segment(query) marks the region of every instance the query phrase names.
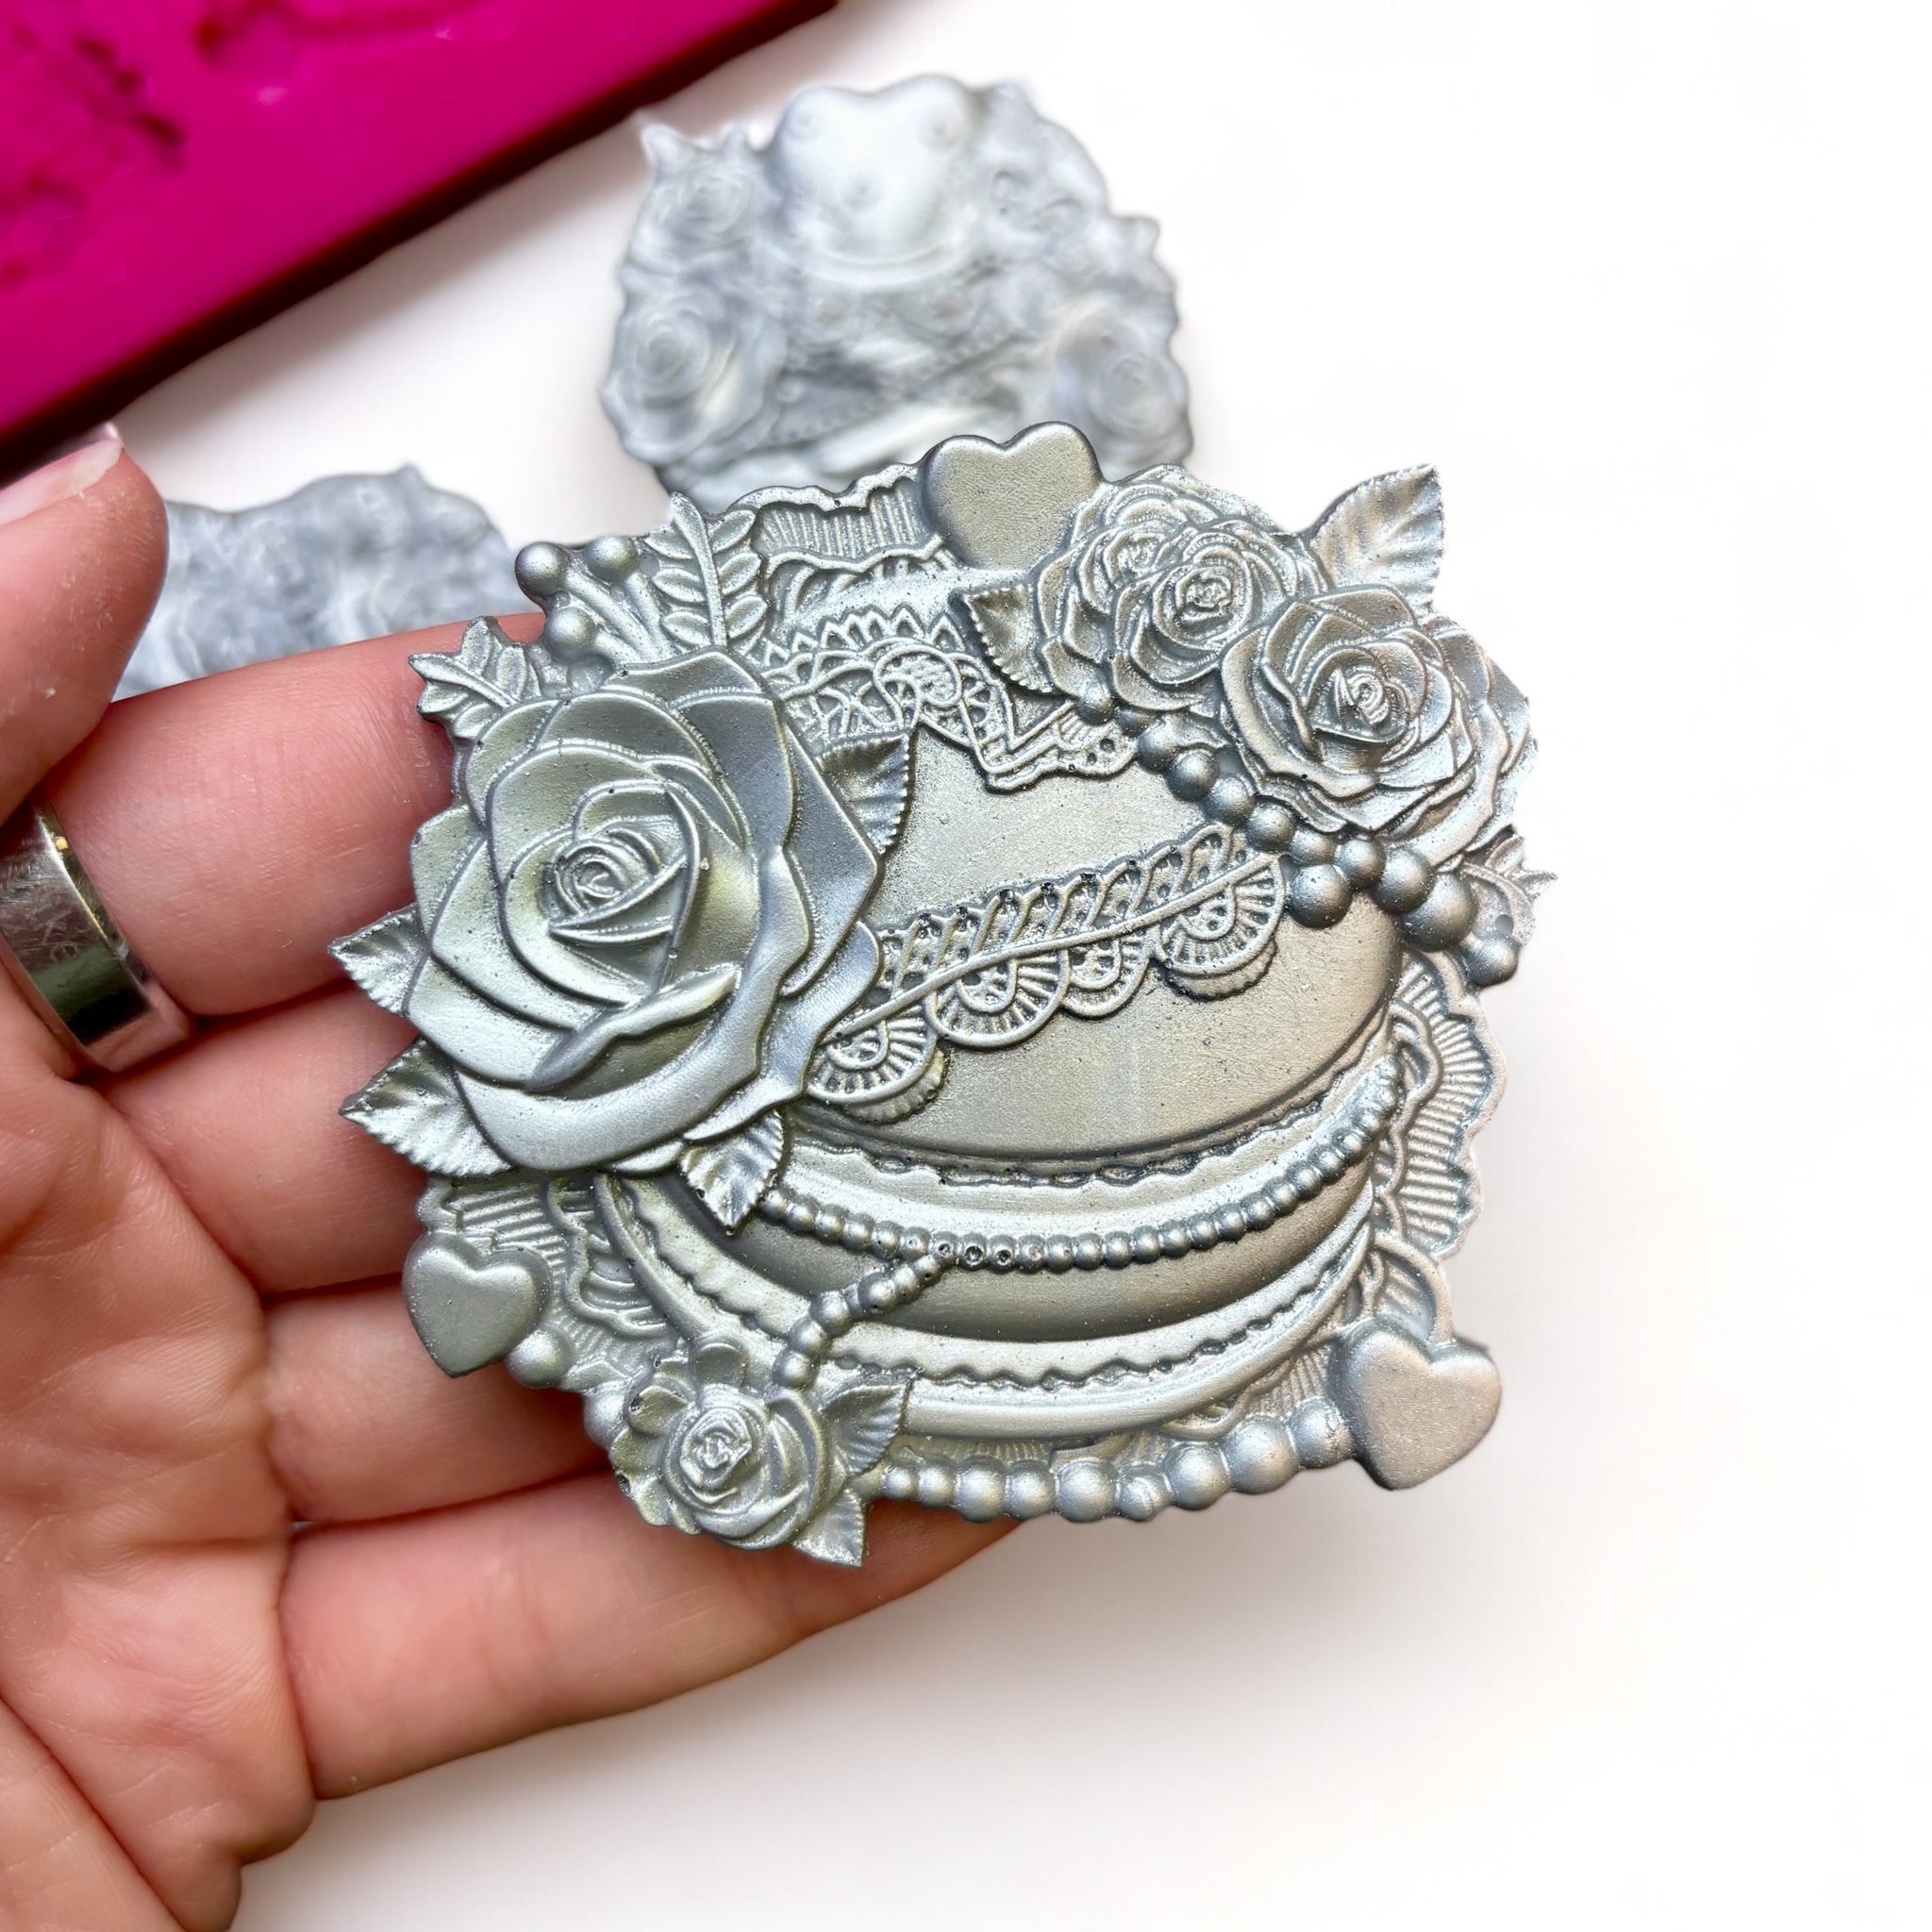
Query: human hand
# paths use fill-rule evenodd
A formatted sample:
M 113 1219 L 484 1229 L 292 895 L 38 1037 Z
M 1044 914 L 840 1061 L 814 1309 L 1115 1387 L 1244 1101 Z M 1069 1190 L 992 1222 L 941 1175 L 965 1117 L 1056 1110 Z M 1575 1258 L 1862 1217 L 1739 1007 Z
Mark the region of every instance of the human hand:
M 339 1102 L 406 1044 L 408 1029 L 341 983 L 325 943 L 408 899 L 408 835 L 449 796 L 445 739 L 414 715 L 410 652 L 454 646 L 456 627 L 254 667 L 103 709 L 158 588 L 166 533 L 158 499 L 113 443 L 91 445 L 0 495 L 0 822 L 39 780 L 128 941 L 182 1006 L 217 1021 L 186 1047 L 134 1073 L 82 1084 L 66 1051 L 0 974 L 0 1924 L 67 1932 L 223 1926 L 237 1909 L 240 1867 L 299 1836 L 318 1797 L 348 1792 L 540 1729 L 648 1703 L 724 1675 L 936 1577 L 999 1533 L 940 1512 L 879 1504 L 864 1569 L 845 1573 L 782 1551 L 757 1557 L 641 1524 L 582 1432 L 574 1398 L 520 1390 L 498 1369 L 446 1382 L 416 1342 L 395 1288 L 421 1177 L 336 1114 Z

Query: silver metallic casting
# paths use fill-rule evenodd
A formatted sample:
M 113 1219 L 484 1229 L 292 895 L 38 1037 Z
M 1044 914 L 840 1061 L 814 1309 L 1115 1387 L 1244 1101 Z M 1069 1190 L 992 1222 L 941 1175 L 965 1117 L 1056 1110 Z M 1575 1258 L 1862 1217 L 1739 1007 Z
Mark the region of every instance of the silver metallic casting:
M 817 86 L 796 94 L 763 149 L 736 128 L 716 144 L 693 144 L 663 125 L 644 133 L 654 174 L 620 275 L 625 301 L 602 396 L 625 448 L 710 512 L 750 489 L 791 482 L 833 489 L 960 431 L 1003 438 L 1038 420 L 1063 418 L 1084 430 L 1109 475 L 1182 458 L 1190 448 L 1186 383 L 1168 348 L 1177 322 L 1172 280 L 1153 258 L 1154 224 L 1111 213 L 1104 181 L 1072 135 L 1041 118 L 1017 86 L 973 90 L 948 78 L 925 75 L 870 95 Z
M 517 569 L 547 621 L 528 648 L 479 620 L 455 654 L 415 660 L 456 752 L 454 801 L 414 841 L 415 902 L 337 946 L 356 982 L 421 1034 L 344 1111 L 431 1174 L 404 1290 L 425 1345 L 451 1374 L 503 1357 L 524 1382 L 570 1389 L 646 1520 L 855 1563 L 873 1497 L 908 1497 L 974 1516 L 1150 1517 L 1353 1457 L 1389 1487 L 1424 1480 L 1481 1439 L 1499 1401 L 1490 1357 L 1454 1332 L 1442 1268 L 1476 1209 L 1471 1142 L 1494 1104 L 1501 1067 L 1475 993 L 1514 972 L 1539 888 L 1509 821 L 1532 749 L 1524 700 L 1463 629 L 1432 608 L 1442 522 L 1432 471 L 1363 483 L 1299 533 L 1173 467 L 1112 484 L 1074 428 L 1048 424 L 1004 444 L 958 438 L 841 494 L 770 489 L 712 518 L 681 497 L 651 535 L 525 549 Z
M 122 1071 L 186 1039 L 191 1023 L 131 950 L 103 904 L 50 808 L 30 800 L 0 830 L 0 958 L 34 1009 L 80 1059 L 101 1069 Z
M 162 592 L 116 692 L 123 697 L 247 663 L 471 617 L 480 610 L 502 613 L 525 608 L 512 573 L 508 545 L 481 508 L 464 497 L 434 488 L 410 465 L 391 475 L 324 476 L 279 501 L 231 512 L 169 503 L 169 558 Z

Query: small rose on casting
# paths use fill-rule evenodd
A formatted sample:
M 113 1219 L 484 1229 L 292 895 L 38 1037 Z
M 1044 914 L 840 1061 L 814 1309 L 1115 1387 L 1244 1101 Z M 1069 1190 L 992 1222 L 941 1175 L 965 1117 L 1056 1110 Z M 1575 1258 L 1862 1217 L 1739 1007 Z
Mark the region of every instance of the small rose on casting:
M 1130 475 L 1153 464 L 1172 441 L 1172 425 L 1186 410 L 1186 381 L 1169 355 L 1159 326 L 1113 313 L 1106 304 L 1063 332 L 1053 392 L 1044 416 L 1090 425 L 1108 439 L 1108 466 Z
M 1466 634 L 1441 619 L 1418 619 L 1398 592 L 1369 586 L 1316 596 L 1291 606 L 1269 629 L 1240 639 L 1222 666 L 1226 701 L 1239 733 L 1265 775 L 1287 782 L 1275 788 L 1316 822 L 1402 836 L 1433 860 L 1451 858 L 1507 813 L 1528 742 L 1526 702 Z
M 731 302 L 704 283 L 652 273 L 641 280 L 619 325 L 604 399 L 625 421 L 626 447 L 647 462 L 674 461 L 708 439 L 745 431 L 770 406 L 768 393 L 783 358 L 783 342 L 775 327 L 750 305 Z
M 815 1513 L 827 1469 L 824 1431 L 808 1405 L 789 1391 L 762 1394 L 746 1390 L 747 1365 L 743 1352 L 730 1340 L 713 1340 L 686 1357 L 671 1356 L 631 1395 L 625 1408 L 630 1431 L 612 1453 L 619 1472 L 647 1522 L 708 1533 L 747 1548 L 767 1548 L 791 1541 Z
M 864 1506 L 852 1481 L 876 1466 L 903 1421 L 906 1390 L 898 1384 L 862 1383 L 814 1397 L 788 1389 L 754 1390 L 745 1348 L 729 1335 L 718 1335 L 663 1357 L 631 1388 L 625 1406 L 625 1425 L 611 1447 L 612 1462 L 642 1518 L 654 1525 L 707 1533 L 748 1550 L 791 1543 L 823 1559 L 856 1565 L 864 1551 Z
M 647 127 L 643 143 L 656 178 L 642 207 L 631 251 L 633 256 L 658 262 L 676 273 L 696 254 L 741 248 L 754 239 L 773 201 L 759 160 L 742 128 L 729 129 L 715 149 L 689 142 L 666 127 Z
M 1296 540 L 1266 530 L 1250 517 L 1223 506 L 1176 471 L 1133 483 L 1102 487 L 1076 515 L 1063 548 L 1039 574 L 1037 604 L 1050 674 L 1059 688 L 1077 694 L 1097 682 L 1109 682 L 1119 699 L 1141 708 L 1174 709 L 1208 702 L 1212 677 L 1230 647 L 1258 635 L 1290 601 L 1319 587 L 1319 577 Z
M 408 991 L 405 1014 L 455 1063 L 459 1090 L 486 1138 L 511 1163 L 555 1173 L 613 1165 L 647 1172 L 798 1095 L 817 1039 L 861 993 L 876 968 L 877 943 L 856 917 L 876 876 L 876 857 L 753 673 L 714 651 L 621 674 L 589 693 L 516 705 L 494 716 L 460 762 L 458 803 L 422 828 L 411 857 L 428 953 Z

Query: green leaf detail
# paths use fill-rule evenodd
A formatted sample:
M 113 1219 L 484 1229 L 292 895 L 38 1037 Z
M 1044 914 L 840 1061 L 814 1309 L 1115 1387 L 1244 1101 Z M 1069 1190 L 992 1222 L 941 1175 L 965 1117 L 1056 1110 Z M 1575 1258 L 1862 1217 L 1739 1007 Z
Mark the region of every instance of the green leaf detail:
M 967 593 L 961 598 L 991 660 L 1006 677 L 1026 690 L 1044 695 L 1060 695 L 1047 670 L 1042 635 L 1029 585 L 1020 584 Z
M 750 509 L 737 508 L 722 514 L 710 526 L 710 542 L 714 553 L 721 554 L 735 549 L 745 541 L 755 524 L 755 515 Z
M 688 568 L 668 566 L 656 575 L 654 582 L 660 594 L 683 604 L 700 604 L 705 594 L 705 581 L 697 573 Z
M 821 1404 L 821 1416 L 850 1474 L 858 1475 L 873 1468 L 886 1452 L 901 1424 L 908 1393 L 905 1386 L 897 1383 L 871 1383 L 851 1387 Z

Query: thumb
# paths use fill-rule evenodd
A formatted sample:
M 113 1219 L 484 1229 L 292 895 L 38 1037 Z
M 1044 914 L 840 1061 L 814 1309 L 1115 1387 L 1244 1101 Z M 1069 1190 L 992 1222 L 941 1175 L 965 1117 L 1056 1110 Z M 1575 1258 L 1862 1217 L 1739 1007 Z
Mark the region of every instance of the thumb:
M 158 591 L 166 553 L 166 515 L 152 485 L 110 433 L 0 489 L 0 823 L 51 767 L 83 740 L 101 717 Z

